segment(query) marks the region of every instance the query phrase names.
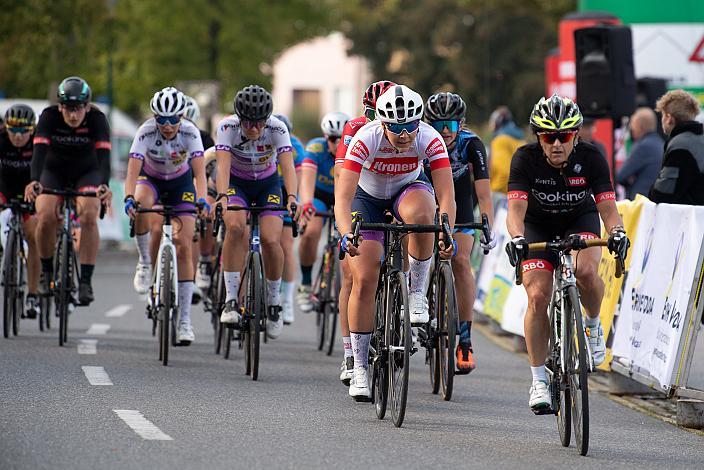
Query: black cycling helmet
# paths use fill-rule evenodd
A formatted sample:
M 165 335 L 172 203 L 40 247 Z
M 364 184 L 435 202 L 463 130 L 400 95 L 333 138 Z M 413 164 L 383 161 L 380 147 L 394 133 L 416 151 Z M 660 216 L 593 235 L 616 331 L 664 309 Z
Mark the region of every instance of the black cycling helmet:
M 291 134 L 293 128 L 292 124 L 288 118 L 288 117 L 282 114 L 275 114 L 274 116 L 278 119 L 283 122 L 287 129 L 290 135 L 290 132 Z
M 234 101 L 234 106 L 235 112 L 239 118 L 251 121 L 262 121 L 267 119 L 272 114 L 273 108 L 273 101 L 271 95 L 263 88 L 257 85 L 249 85 L 238 92 Z
M 428 98 L 425 108 L 424 117 L 426 121 L 455 120 L 460 121 L 464 120 L 467 108 L 465 103 L 461 97 L 457 94 L 448 92 L 441 92 L 433 95 Z
M 6 110 L 4 119 L 8 127 L 29 127 L 34 126 L 36 122 L 36 118 L 34 110 L 30 106 L 23 104 L 15 104 Z
M 534 107 L 530 117 L 530 123 L 531 127 L 534 132 L 552 131 L 563 131 L 579 129 L 583 123 L 583 116 L 578 107 L 571 99 L 554 93 L 550 98 L 542 97 Z
M 71 76 L 64 79 L 60 84 L 57 91 L 57 95 L 59 103 L 72 105 L 83 104 L 87 104 L 91 99 L 91 90 L 86 81 L 79 77 L 75 76 Z

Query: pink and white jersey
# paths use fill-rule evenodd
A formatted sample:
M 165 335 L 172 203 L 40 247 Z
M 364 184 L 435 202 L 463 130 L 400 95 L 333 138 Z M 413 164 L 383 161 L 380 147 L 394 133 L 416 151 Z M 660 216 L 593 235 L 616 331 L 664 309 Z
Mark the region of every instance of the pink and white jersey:
M 390 199 L 406 184 L 418 178 L 422 169 L 422 160 L 429 159 L 431 170 L 450 166 L 447 150 L 443 140 L 439 133 L 428 124 L 421 122 L 417 135 L 410 149 L 404 152 L 398 152 L 385 137 L 384 130 L 380 121 L 372 121 L 360 129 L 350 143 L 343 164 L 344 168 L 360 173 L 359 187 L 371 196 L 381 199 Z
M 242 131 L 239 117 L 234 114 L 223 119 L 218 125 L 216 141 L 216 150 L 231 152 L 231 175 L 248 180 L 257 180 L 264 179 L 277 172 L 278 156 L 283 153 L 292 151 L 290 136 L 285 124 L 274 116 L 269 117 L 260 138 L 255 141 L 249 141 Z
M 146 174 L 159 180 L 172 180 L 186 173 L 190 167 L 190 159 L 195 158 L 202 158 L 204 154 L 203 146 L 199 130 L 195 125 L 186 119 L 182 120 L 176 135 L 172 140 L 165 139 L 159 131 L 154 118 L 150 118 L 139 128 L 131 147 L 128 157 L 143 160 L 143 169 Z

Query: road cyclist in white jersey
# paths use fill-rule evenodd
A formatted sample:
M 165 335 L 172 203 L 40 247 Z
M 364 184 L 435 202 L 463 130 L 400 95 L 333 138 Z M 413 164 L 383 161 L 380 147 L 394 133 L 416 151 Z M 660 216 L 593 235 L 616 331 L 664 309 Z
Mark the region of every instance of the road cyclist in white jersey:
M 423 115 L 423 99 L 419 94 L 402 84 L 391 87 L 378 98 L 376 105 L 376 121 L 366 124 L 350 142 L 335 190 L 335 216 L 341 236 L 340 249 L 350 255 L 349 266 L 352 273 L 352 290 L 348 305 L 348 318 L 354 355 L 354 371 L 348 394 L 358 401 L 366 401 L 372 398 L 367 368 L 370 338 L 373 330 L 375 304 L 368 299 L 374 299 L 383 251 L 383 233 L 362 231 L 359 246 L 355 246 L 351 241 L 352 212 L 358 213 L 365 222 L 384 222 L 385 211 L 392 211 L 397 220 L 411 224 L 434 224 L 436 209 L 436 197 L 441 212 L 448 214 L 450 225 L 454 224 L 456 209 L 452 176 L 446 147 L 440 134 L 427 124 L 421 122 Z M 410 261 L 409 304 L 411 323 L 418 324 L 428 322 L 429 316 L 427 300 L 424 292 L 434 247 L 434 235 L 425 233 L 409 234 L 408 253 Z M 425 159 L 429 159 L 434 188 L 421 171 Z M 452 256 L 454 246 L 441 244 L 443 256 Z
M 150 248 L 151 233 L 149 219 L 143 214 L 136 214 L 136 208 L 148 209 L 158 204 L 191 211 L 197 203 L 207 211 L 204 151 L 198 128 L 188 120 L 182 119 L 185 103 L 184 96 L 177 88 L 167 87 L 155 94 L 150 103 L 151 110 L 154 116 L 146 121 L 139 129 L 131 147 L 125 184 L 125 212 L 131 217 L 136 217 L 135 230 L 139 259 L 134 279 L 135 290 L 141 294 L 147 293 L 151 282 L 155 251 Z M 178 287 L 178 302 L 181 322 L 178 328 L 178 340 L 183 344 L 190 344 L 195 338 L 190 319 L 191 300 L 194 286 L 194 267 L 191 254 L 195 225 L 195 219 L 192 213 L 185 213 L 174 219 L 174 235 L 177 252 Z
M 216 141 L 217 177 L 217 191 L 216 204 L 243 206 L 287 206 L 291 213 L 291 203 L 295 204 L 297 192 L 297 182 L 289 133 L 284 123 L 272 116 L 273 102 L 270 94 L 261 86 L 251 85 L 239 90 L 234 101 L 235 114 L 225 118 L 218 124 Z M 275 211 L 260 213 L 260 241 L 263 254 L 267 296 L 268 319 L 266 323 L 267 335 L 273 339 L 278 337 L 283 329 L 280 292 L 284 258 L 280 242 L 283 225 L 283 213 Z M 247 214 L 243 211 L 224 211 L 226 233 L 223 248 L 223 262 L 226 291 L 226 302 L 220 319 L 222 323 L 239 323 L 241 318 L 238 303 L 238 294 L 243 266 L 248 245 Z M 280 166 L 288 201 L 282 201 L 282 191 L 276 164 Z

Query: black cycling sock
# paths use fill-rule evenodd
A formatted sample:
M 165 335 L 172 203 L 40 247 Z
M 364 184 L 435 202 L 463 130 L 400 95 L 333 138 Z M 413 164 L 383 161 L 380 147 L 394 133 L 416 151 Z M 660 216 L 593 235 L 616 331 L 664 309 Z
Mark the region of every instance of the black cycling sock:
M 41 258 L 41 267 L 43 272 L 51 274 L 53 270 L 53 257 L 49 257 L 51 258 Z
M 460 321 L 460 343 L 471 344 L 471 327 L 472 321 Z
M 91 283 L 95 265 L 91 264 L 81 264 L 81 282 L 90 284 Z
M 311 285 L 312 281 L 312 272 L 313 266 L 305 266 L 301 265 L 302 278 L 301 283 L 304 285 Z

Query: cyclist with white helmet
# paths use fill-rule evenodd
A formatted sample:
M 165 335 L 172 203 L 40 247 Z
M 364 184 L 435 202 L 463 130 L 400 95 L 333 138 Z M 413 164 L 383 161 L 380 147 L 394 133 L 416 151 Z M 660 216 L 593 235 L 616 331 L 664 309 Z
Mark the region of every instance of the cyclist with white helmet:
M 508 188 L 508 201 L 507 230 L 513 238 L 505 247 L 512 265 L 522 264 L 523 284 L 529 299 L 524 322 L 525 335 L 532 376 L 529 405 L 533 412 L 540 415 L 551 408 L 551 397 L 545 367 L 550 329 L 547 313 L 553 281 L 552 272 L 558 261 L 554 253 L 547 251 L 532 251 L 526 254 L 527 243 L 547 241 L 577 235 L 585 239 L 600 238 L 600 216 L 609 234 L 608 249 L 625 259 L 629 244 L 616 204 L 609 167 L 605 158 L 593 144 L 578 140 L 578 132 L 584 120 L 578 107 L 571 99 L 555 94 L 548 98 L 541 98 L 534 107 L 530 117 L 530 125 L 538 141 L 520 147 L 512 157 Z M 599 314 L 605 286 L 598 273 L 602 248 L 592 247 L 580 251 L 575 271 L 582 304 L 586 312 L 585 327 L 595 366 L 601 364 L 605 358 L 605 344 Z
M 150 288 L 152 267 L 156 250 L 150 247 L 151 235 L 148 218 L 135 212 L 136 207 L 151 208 L 156 205 L 167 205 L 180 209 L 193 209 L 197 203 L 207 211 L 205 167 L 203 146 L 198 128 L 191 122 L 183 119 L 185 103 L 184 95 L 174 87 L 167 87 L 155 93 L 149 105 L 153 114 L 139 129 L 130 150 L 125 186 L 125 211 L 131 218 L 135 218 L 135 230 L 139 259 L 134 279 L 135 290 L 142 295 Z M 191 251 L 196 220 L 191 213 L 185 213 L 174 219 L 174 235 L 177 252 L 178 278 L 178 300 L 181 322 L 178 328 L 178 340 L 183 344 L 190 344 L 195 338 L 190 319 L 190 311 L 194 282 L 194 268 Z
M 436 197 L 441 212 L 447 213 L 453 227 L 456 211 L 452 175 L 446 147 L 440 134 L 429 125 L 421 121 L 423 114 L 423 99 L 419 94 L 403 85 L 390 87 L 376 102 L 376 121 L 370 122 L 358 132 L 350 143 L 335 191 L 336 201 L 335 209 L 336 221 L 341 234 L 340 249 L 350 255 L 349 264 L 352 274 L 352 290 L 348 304 L 348 318 L 354 355 L 354 372 L 348 394 L 358 401 L 368 401 L 371 396 L 367 369 L 369 344 L 372 330 L 375 305 L 368 300 L 374 298 L 383 250 L 383 233 L 363 230 L 360 245 L 356 247 L 351 241 L 352 211 L 359 214 L 365 222 L 384 222 L 384 211 L 391 211 L 399 221 L 414 224 L 434 224 L 436 208 Z M 425 287 L 433 253 L 434 234 L 415 233 L 409 235 L 408 252 L 410 260 L 409 312 L 412 324 L 428 323 L 429 315 Z M 422 170 L 424 159 L 429 159 L 434 185 L 430 184 Z M 440 251 L 447 258 L 454 252 L 450 243 Z
M 474 223 L 474 200 L 478 200 L 481 213 L 487 214 L 490 225 L 493 225 L 493 209 L 485 146 L 479 137 L 464 126 L 467 106 L 458 93 L 442 92 L 433 95 L 427 100 L 425 108 L 425 121 L 441 134 L 448 149 L 453 176 L 457 210 L 456 223 Z M 452 267 L 455 281 L 459 320 L 459 331 L 460 337 L 456 352 L 457 374 L 469 374 L 476 367 L 471 340 L 471 328 L 473 316 L 473 307 L 476 295 L 476 287 L 470 264 L 470 257 L 474 240 L 474 230 L 465 228 L 456 229 L 454 237 L 457 244 L 457 254 L 452 260 Z M 493 234 L 490 240 L 481 240 L 484 249 L 494 249 L 496 242 Z M 426 163 L 426 171 L 430 176 L 430 168 Z
M 313 306 L 311 299 L 312 270 L 317 256 L 318 246 L 323 226 L 323 219 L 315 216 L 316 211 L 326 211 L 334 207 L 334 168 L 336 151 L 341 138 L 344 127 L 350 118 L 347 114 L 340 112 L 329 112 L 321 119 L 321 127 L 324 136 L 312 139 L 306 146 L 306 155 L 301 164 L 301 180 L 299 189 L 300 199 L 302 205 L 301 224 L 304 229 L 299 246 L 299 258 L 302 275 L 298 293 L 299 308 L 305 313 L 311 312 Z
M 273 103 L 271 95 L 261 86 L 251 85 L 239 90 L 234 101 L 235 115 L 228 116 L 219 123 L 216 137 L 217 165 L 217 204 L 245 206 L 254 205 L 260 207 L 286 205 L 290 213 L 297 194 L 297 182 L 289 133 L 284 123 L 272 115 Z M 280 242 L 283 225 L 283 214 L 277 211 L 260 213 L 260 240 L 264 261 L 267 296 L 267 334 L 271 339 L 279 337 L 283 329 L 283 323 L 280 291 L 284 257 Z M 243 211 L 224 211 L 226 229 L 223 251 L 223 262 L 226 291 L 226 302 L 220 319 L 222 323 L 240 323 L 238 296 L 242 268 L 249 245 L 246 227 L 247 214 Z M 280 165 L 287 196 L 284 202 L 276 164 Z

